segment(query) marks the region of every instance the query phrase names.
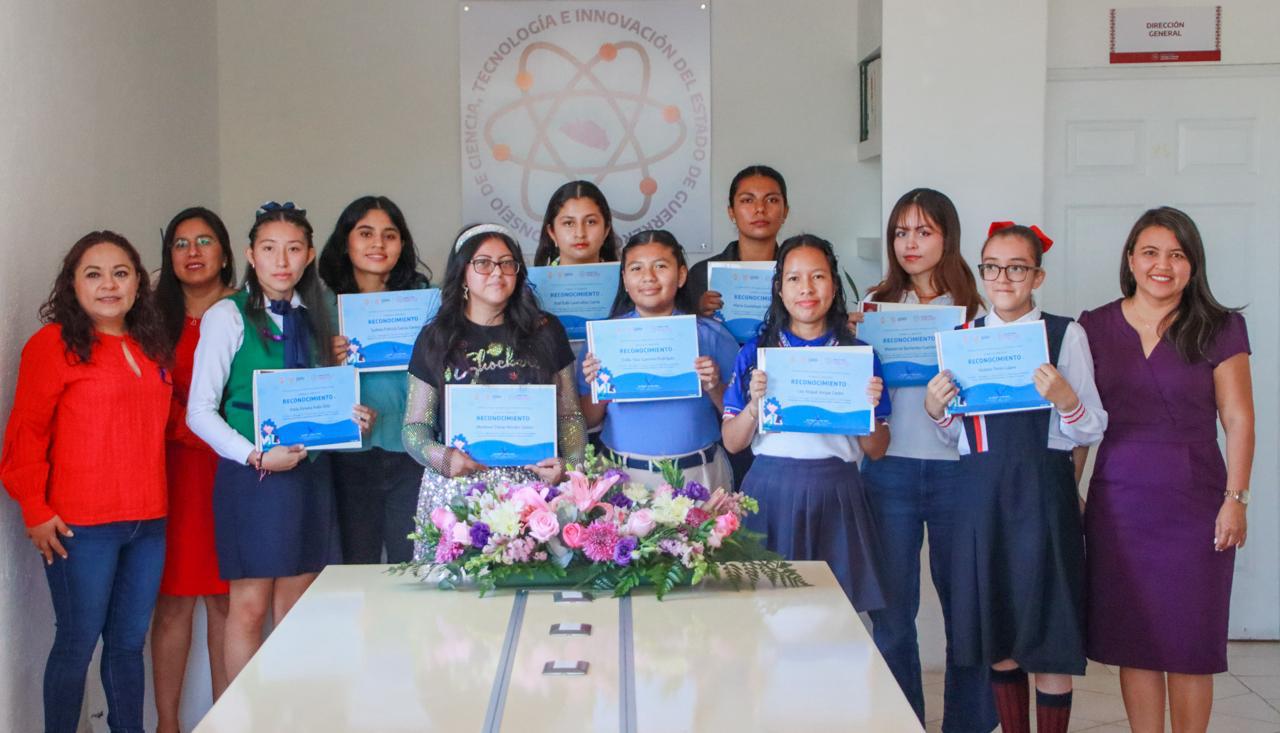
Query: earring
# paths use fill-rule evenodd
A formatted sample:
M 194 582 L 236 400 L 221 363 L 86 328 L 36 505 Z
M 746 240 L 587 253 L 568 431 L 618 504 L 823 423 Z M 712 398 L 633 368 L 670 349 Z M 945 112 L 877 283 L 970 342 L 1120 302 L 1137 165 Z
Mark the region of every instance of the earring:
M 465 303 L 469 298 L 469 288 L 464 284 L 462 287 L 462 298 Z

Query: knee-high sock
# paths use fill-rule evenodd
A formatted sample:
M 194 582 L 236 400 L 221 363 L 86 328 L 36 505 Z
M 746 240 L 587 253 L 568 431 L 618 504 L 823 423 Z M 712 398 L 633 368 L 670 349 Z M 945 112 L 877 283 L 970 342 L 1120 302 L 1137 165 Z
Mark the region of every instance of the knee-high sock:
M 1066 733 L 1070 717 L 1072 701 L 1072 692 L 1057 694 L 1050 694 L 1036 690 L 1036 701 L 1037 733 Z
M 1002 671 L 992 669 L 990 676 L 998 715 L 1003 733 L 1030 733 L 1029 688 L 1027 675 L 1022 669 Z

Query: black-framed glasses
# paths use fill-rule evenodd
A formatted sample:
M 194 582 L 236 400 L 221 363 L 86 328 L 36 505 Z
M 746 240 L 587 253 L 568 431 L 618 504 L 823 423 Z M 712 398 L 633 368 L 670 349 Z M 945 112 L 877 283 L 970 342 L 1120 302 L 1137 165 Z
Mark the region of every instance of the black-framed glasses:
M 1040 269 L 1039 267 L 1016 264 L 1003 266 L 989 263 L 983 263 L 976 266 L 981 278 L 986 281 L 998 281 L 1001 272 L 1005 272 L 1007 279 L 1011 282 L 1024 282 L 1029 274 Z
M 488 275 L 492 273 L 495 266 L 499 268 L 504 275 L 515 275 L 520 269 L 520 262 L 515 259 L 494 260 L 486 258 L 472 259 L 470 263 L 474 271 L 480 275 Z

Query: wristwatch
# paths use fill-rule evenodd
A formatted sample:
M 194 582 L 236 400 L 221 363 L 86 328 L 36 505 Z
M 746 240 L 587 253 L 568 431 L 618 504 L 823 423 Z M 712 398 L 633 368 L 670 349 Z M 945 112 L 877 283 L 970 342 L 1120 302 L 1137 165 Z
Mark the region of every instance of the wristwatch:
M 1250 491 L 1246 489 L 1239 491 L 1231 491 L 1229 490 L 1224 492 L 1224 497 L 1232 499 L 1246 506 L 1250 503 Z

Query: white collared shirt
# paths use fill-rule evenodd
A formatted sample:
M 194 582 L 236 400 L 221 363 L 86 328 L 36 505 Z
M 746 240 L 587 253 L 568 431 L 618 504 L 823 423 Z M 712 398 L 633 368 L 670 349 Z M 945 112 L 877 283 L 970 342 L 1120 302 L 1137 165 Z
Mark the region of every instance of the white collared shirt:
M 255 448 L 254 444 L 229 425 L 220 412 L 224 390 L 230 377 L 231 364 L 243 341 L 245 328 L 239 309 L 233 301 L 225 298 L 208 309 L 201 320 L 200 335 L 195 352 L 192 381 L 189 391 L 186 420 L 188 427 L 222 457 L 243 464 Z M 266 314 L 278 328 L 283 329 L 283 317 L 267 309 Z M 293 307 L 302 306 L 301 299 L 295 291 L 291 300 Z
M 1094 379 L 1094 367 L 1086 333 L 1078 323 L 1072 321 L 1066 328 L 1056 367 L 1077 394 L 1080 406 L 1069 414 L 1060 413 L 1056 408 L 1051 408 L 1057 418 L 1049 421 L 1047 448 L 1068 451 L 1075 447 L 1094 444 L 1100 441 L 1107 426 L 1108 416 L 1102 405 Z M 935 423 L 936 434 L 943 443 L 957 446 L 959 455 L 968 455 L 969 447 L 964 421 L 957 416 L 951 416 Z M 1041 310 L 1037 307 L 1014 322 L 1018 323 L 1033 322 L 1041 319 Z M 985 316 L 985 327 L 995 327 L 1007 324 L 993 312 Z

